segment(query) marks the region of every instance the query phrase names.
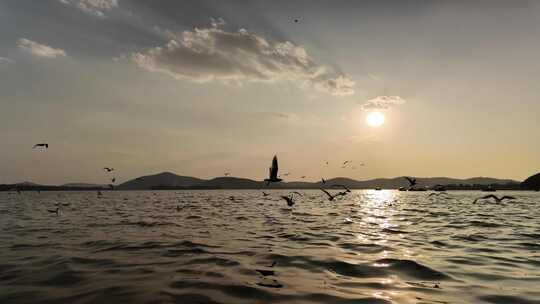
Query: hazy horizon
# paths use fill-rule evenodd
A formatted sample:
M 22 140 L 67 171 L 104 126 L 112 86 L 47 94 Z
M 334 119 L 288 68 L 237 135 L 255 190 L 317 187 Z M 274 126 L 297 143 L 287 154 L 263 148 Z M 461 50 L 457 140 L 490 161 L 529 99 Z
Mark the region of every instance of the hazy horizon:
M 309 181 L 340 176 L 361 180 L 409 175 L 466 178 L 482 176 L 521 181 L 540 171 L 540 142 L 534 138 L 539 131 L 540 95 L 535 88 L 540 78 L 538 55 L 540 48 L 540 3 L 533 1 L 357 1 L 214 1 L 56 0 L 9 0 L 0 2 L 0 142 L 0 184 L 28 181 L 43 184 L 78 182 L 106 184 L 111 175 L 102 171 L 105 166 L 115 167 L 118 182 L 165 171 L 202 178 L 222 176 L 227 171 L 233 176 L 261 180 L 266 176 L 272 155 L 278 154 L 281 172 L 292 172 L 294 181 L 304 174 Z M 49 142 L 49 150 L 32 150 L 33 144 Z M 354 162 L 345 170 L 339 164 L 348 159 Z M 384 121 L 373 112 L 384 114 Z

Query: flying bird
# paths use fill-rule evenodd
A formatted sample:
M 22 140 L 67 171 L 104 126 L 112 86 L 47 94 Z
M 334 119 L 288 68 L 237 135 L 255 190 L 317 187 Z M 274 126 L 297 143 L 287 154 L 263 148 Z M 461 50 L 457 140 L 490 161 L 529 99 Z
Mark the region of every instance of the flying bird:
M 343 189 L 348 193 L 352 192 L 351 191 L 349 188 L 344 185 L 340 184 L 336 184 L 331 186 L 335 188 L 336 187 L 344 188 Z
M 57 207 L 57 208 L 53 210 L 50 209 L 46 210 L 50 213 L 55 213 L 57 216 L 59 213 L 59 207 Z
M 330 194 L 329 192 L 321 188 L 320 190 L 324 192 L 328 197 L 329 201 L 333 201 L 336 197 L 343 196 L 347 194 L 347 192 L 340 192 L 334 195 Z
M 282 196 L 280 197 L 286 201 L 288 206 L 291 207 L 295 204 L 295 203 L 292 198 L 292 196 Z
M 447 193 L 445 192 L 439 192 L 435 193 L 431 193 L 428 195 L 429 197 L 436 196 L 447 195 Z
M 345 166 L 349 163 L 353 162 L 349 160 L 345 160 L 347 161 L 344 161 L 342 165 Z
M 487 195 L 483 197 L 475 199 L 473 202 L 473 204 L 476 204 L 477 201 L 487 199 L 493 199 L 498 203 L 499 203 L 506 199 L 510 200 L 514 200 L 517 198 L 510 196 L 504 196 L 500 198 L 495 195 L 491 194 L 492 195 Z
M 280 182 L 283 180 L 279 178 L 278 177 L 278 163 L 277 156 L 274 156 L 273 158 L 271 167 L 269 169 L 269 178 L 264 180 L 266 183 L 268 185 L 273 182 Z
M 417 181 L 416 178 L 409 177 L 405 176 L 404 178 L 407 179 L 408 183 L 409 182 L 410 187 L 412 187 L 416 185 L 417 185 Z
M 49 146 L 48 143 L 37 143 L 39 144 L 35 144 L 33 147 L 33 149 L 40 147 L 45 147 L 43 148 L 48 149 Z
M 108 167 L 104 167 L 103 169 L 108 172 L 111 172 L 115 170 L 114 168 Z
M 266 197 L 270 194 L 263 191 L 263 193 L 262 191 L 263 197 Z

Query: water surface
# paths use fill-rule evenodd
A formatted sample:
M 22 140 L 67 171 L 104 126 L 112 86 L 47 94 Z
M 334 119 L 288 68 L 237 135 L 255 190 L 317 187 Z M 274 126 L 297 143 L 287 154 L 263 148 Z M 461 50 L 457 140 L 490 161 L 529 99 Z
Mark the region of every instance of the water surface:
M 489 202 L 473 204 L 473 199 L 486 193 L 477 192 L 449 192 L 447 196 L 429 197 L 427 193 L 414 193 L 391 191 L 357 191 L 337 201 L 329 202 L 321 191 L 303 191 L 293 209 L 278 197 L 290 191 L 266 191 L 272 194 L 265 198 L 260 191 L 119 191 L 105 192 L 101 198 L 94 192 L 52 192 L 0 193 L 0 303 L 352 303 L 540 303 L 540 194 L 525 192 L 496 192 L 517 197 L 515 201 L 499 204 Z M 60 208 L 58 216 L 46 210 Z

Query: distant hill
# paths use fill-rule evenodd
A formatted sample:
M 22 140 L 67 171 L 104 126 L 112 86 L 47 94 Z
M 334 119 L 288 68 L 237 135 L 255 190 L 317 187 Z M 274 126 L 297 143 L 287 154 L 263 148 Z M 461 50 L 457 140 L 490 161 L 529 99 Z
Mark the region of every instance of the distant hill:
M 140 177 L 126 182 L 118 186 L 117 189 L 124 190 L 172 189 L 258 189 L 262 188 L 279 189 L 308 189 L 327 188 L 339 183 L 353 189 L 372 189 L 378 187 L 385 189 L 395 189 L 408 186 L 408 182 L 403 177 L 389 178 L 383 178 L 360 181 L 344 177 L 340 177 L 328 179 L 326 183 L 318 182 L 312 182 L 292 181 L 288 182 L 274 183 L 268 186 L 262 181 L 257 181 L 245 178 L 229 177 L 218 177 L 208 180 L 191 177 L 181 176 L 168 172 L 158 174 Z M 461 186 L 465 189 L 472 189 L 475 185 L 479 190 L 482 186 L 493 185 L 509 185 L 516 188 L 520 185 L 518 181 L 506 179 L 499 179 L 483 177 L 478 177 L 466 179 L 460 179 L 441 177 L 435 177 L 433 178 L 417 178 L 419 187 L 432 187 L 436 185 L 453 185 L 454 189 Z
M 234 177 L 217 177 L 209 180 L 179 175 L 169 172 L 164 172 L 157 174 L 139 177 L 118 185 L 114 190 L 157 190 L 180 189 L 296 189 L 308 189 L 329 188 L 337 184 L 344 185 L 352 189 L 371 189 L 375 188 L 394 189 L 408 186 L 407 180 L 402 177 L 373 179 L 360 181 L 345 177 L 328 178 L 324 184 L 320 181 L 315 182 L 295 181 L 288 181 L 267 185 L 262 181 L 256 181 L 251 179 Z M 443 177 L 417 178 L 418 187 L 424 187 L 431 188 L 437 185 L 444 185 L 450 190 L 480 190 L 489 185 L 496 189 L 519 190 L 522 186 L 526 189 L 540 189 L 540 173 L 529 178 L 521 184 L 517 181 L 506 179 L 499 179 L 484 177 L 477 177 L 466 179 L 459 179 Z M 83 183 L 69 183 L 59 186 L 41 185 L 29 182 L 14 184 L 0 185 L 0 191 L 20 190 L 25 191 L 37 190 L 44 191 L 75 191 L 102 190 L 106 185 Z
M 168 172 L 164 172 L 158 174 L 145 176 L 134 179 L 121 184 L 117 186 L 117 189 L 124 190 L 148 190 L 157 187 L 184 188 L 192 187 L 199 185 L 206 181 L 198 178 L 191 177 L 181 176 Z
M 539 190 L 540 188 L 540 173 L 538 173 L 528 178 L 521 184 L 523 188 L 533 190 Z

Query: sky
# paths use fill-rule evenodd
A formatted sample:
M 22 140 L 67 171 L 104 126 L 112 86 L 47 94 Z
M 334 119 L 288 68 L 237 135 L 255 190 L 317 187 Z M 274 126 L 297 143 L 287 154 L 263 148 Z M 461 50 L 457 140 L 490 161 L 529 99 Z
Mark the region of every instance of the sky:
M 344 176 L 360 179 L 409 175 L 422 177 L 445 176 L 462 178 L 484 176 L 521 180 L 540 171 L 540 92 L 537 88 L 540 80 L 540 3 L 536 1 L 410 1 L 281 0 L 271 1 L 143 0 L 0 0 L 0 184 L 27 181 L 48 184 L 75 182 L 108 183 L 103 166 L 115 167 L 118 182 L 167 170 L 182 175 L 209 178 L 229 173 L 233 176 L 264 179 L 273 154 L 278 154 L 281 172 L 290 172 L 289 180 Z M 385 115 L 385 123 L 376 128 L 365 123 L 368 116 L 375 111 Z M 33 144 L 47 142 L 50 149 L 32 149 Z M 343 169 L 339 164 L 350 159 L 353 164 Z

